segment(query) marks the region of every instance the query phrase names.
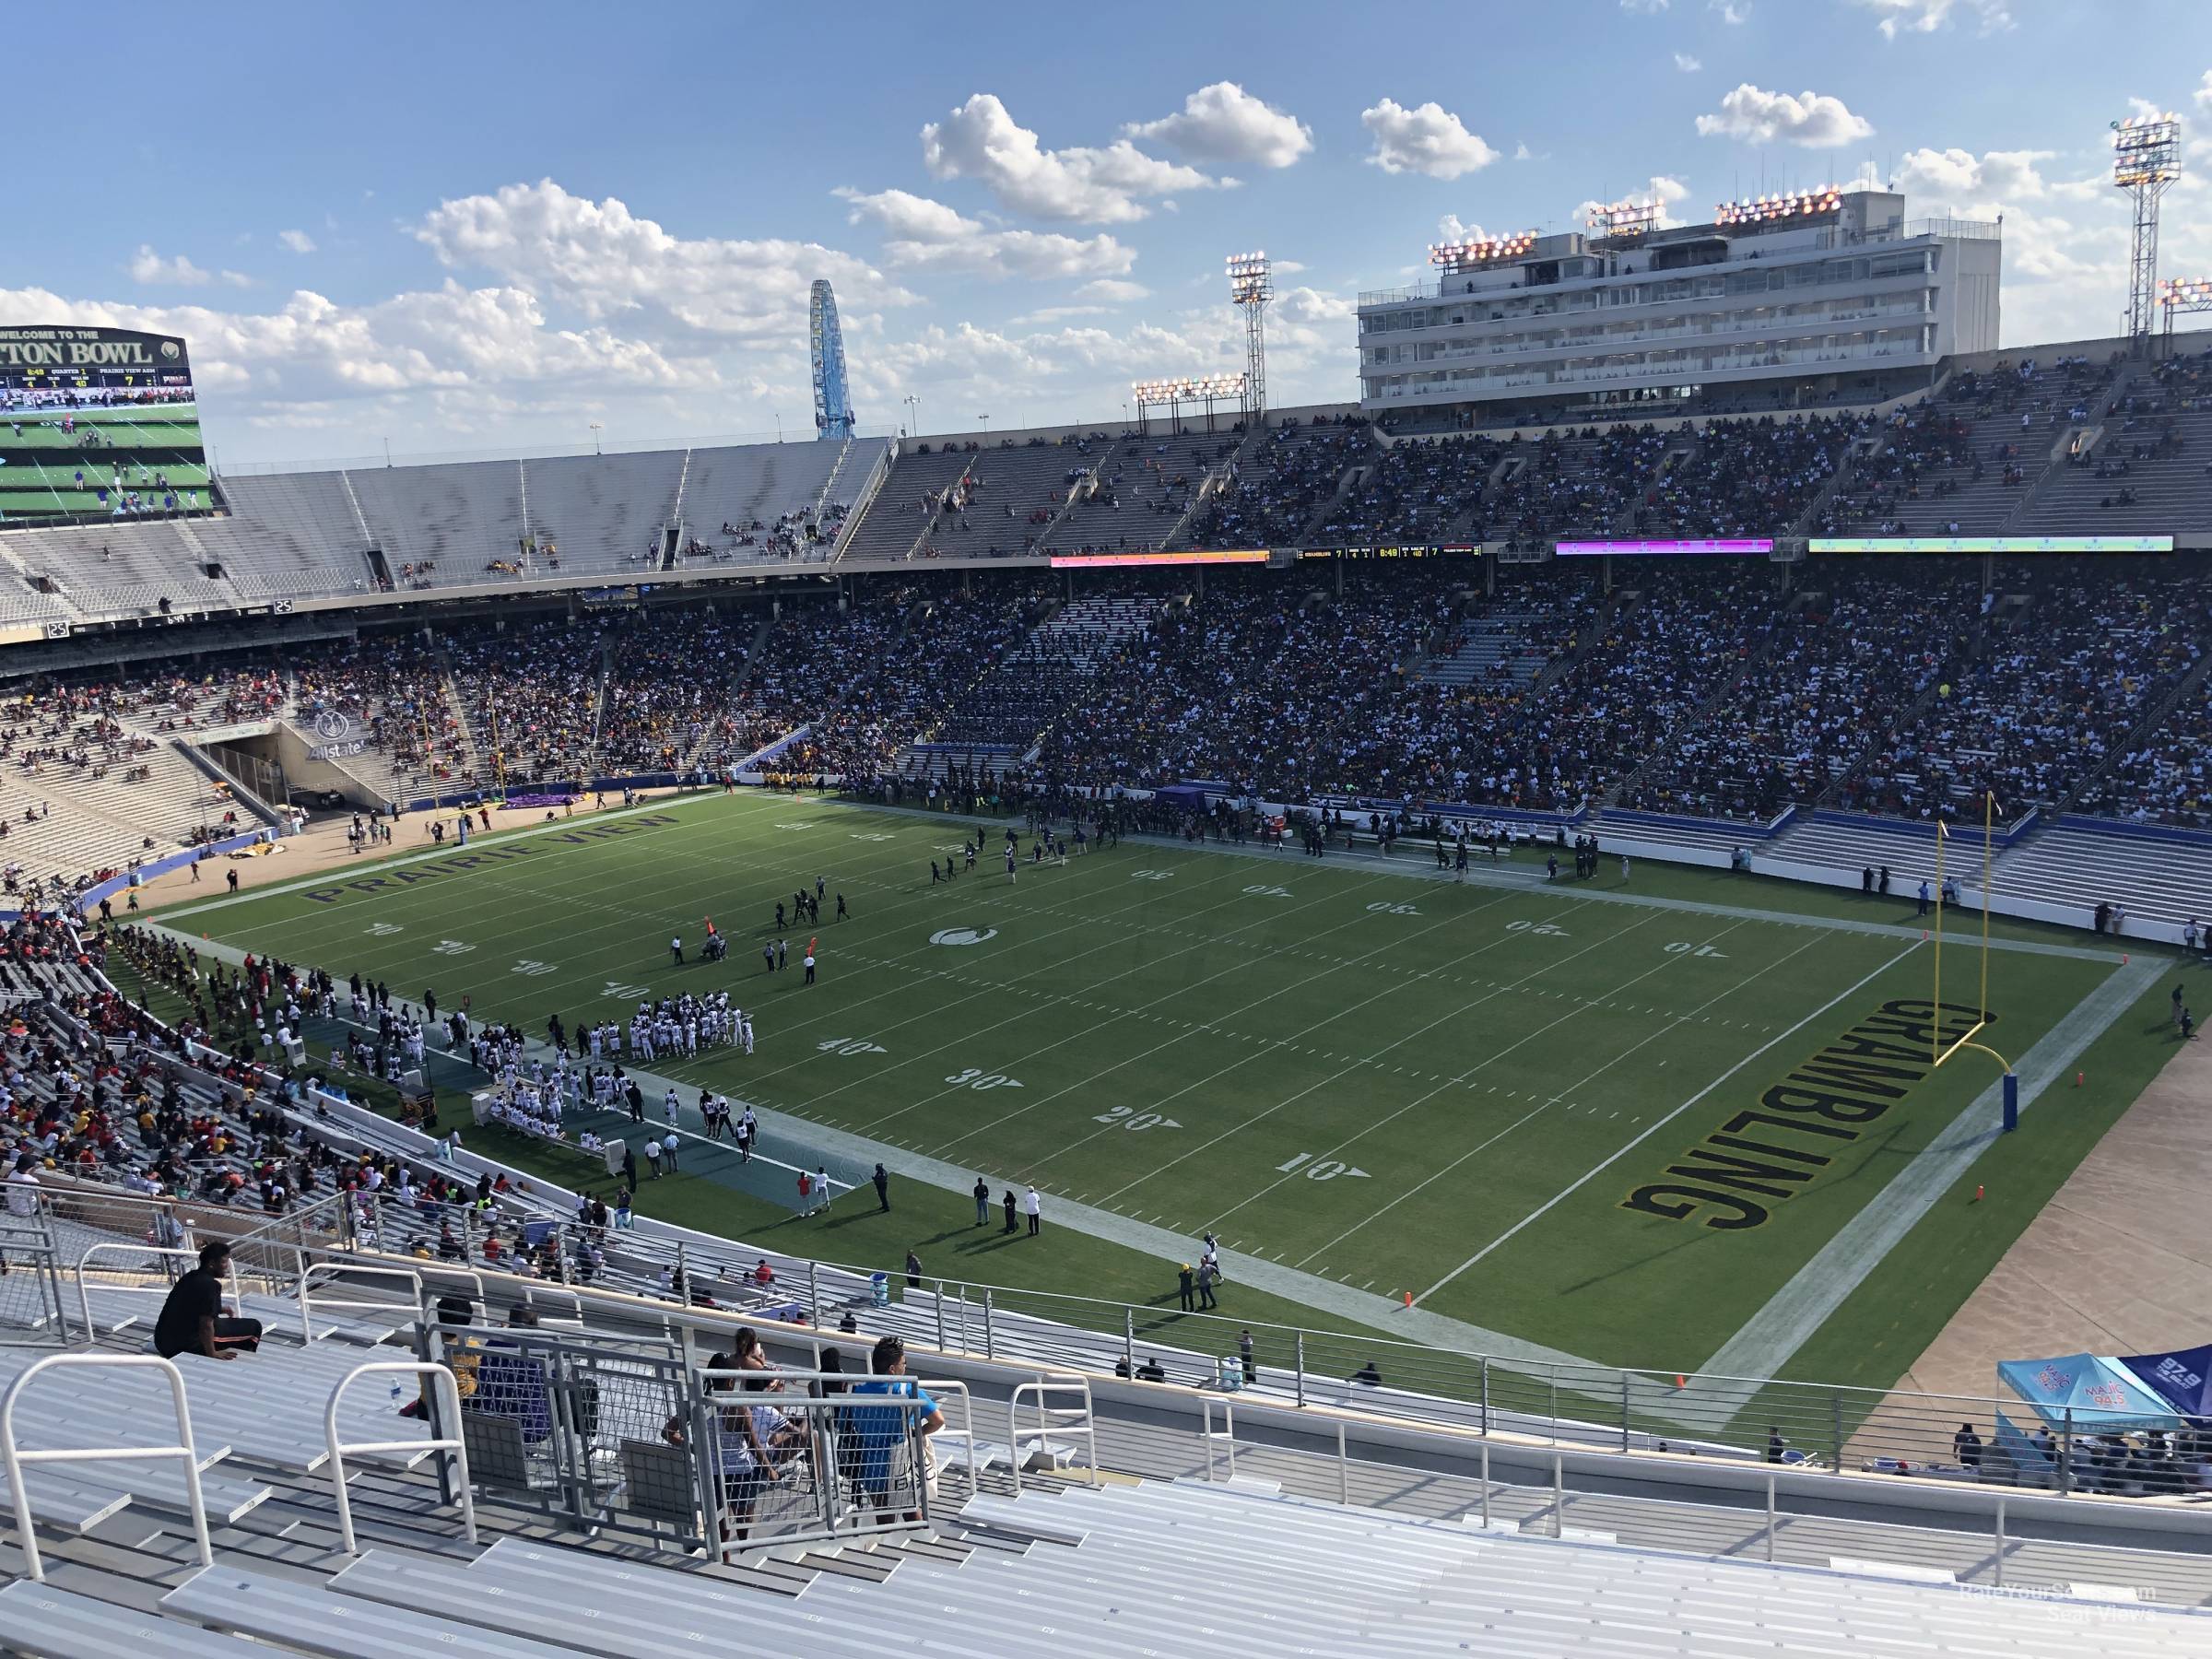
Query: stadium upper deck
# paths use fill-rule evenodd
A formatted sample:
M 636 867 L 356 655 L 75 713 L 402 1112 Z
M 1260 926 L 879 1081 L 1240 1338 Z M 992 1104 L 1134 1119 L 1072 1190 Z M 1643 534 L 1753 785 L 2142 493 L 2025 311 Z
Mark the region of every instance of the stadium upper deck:
M 1287 411 L 1259 431 L 1050 429 L 974 441 L 771 444 L 425 465 L 241 474 L 214 479 L 222 512 L 122 514 L 60 526 L 0 531 L 0 645 L 100 627 L 300 608 L 332 609 L 633 583 L 685 585 L 917 561 L 1040 561 L 1055 553 L 1514 544 L 1539 548 L 1556 537 L 2163 535 L 2183 547 L 2212 545 L 2212 499 L 2195 441 L 2212 423 L 2212 350 L 2144 361 L 2106 341 L 1946 359 L 1929 383 L 1900 395 L 1891 382 L 1828 383 L 1772 408 L 1721 386 L 1705 402 L 1624 405 L 1604 422 L 1524 425 L 1427 436 L 1383 429 L 1348 407 Z

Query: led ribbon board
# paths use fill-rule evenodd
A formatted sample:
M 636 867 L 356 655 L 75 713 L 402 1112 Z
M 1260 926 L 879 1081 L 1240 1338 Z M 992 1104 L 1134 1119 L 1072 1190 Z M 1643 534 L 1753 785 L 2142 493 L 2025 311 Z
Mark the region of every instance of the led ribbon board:
M 1905 553 L 2027 554 L 2042 553 L 2171 553 L 2174 545 L 2171 535 L 2056 535 L 1993 537 L 1854 537 L 1809 539 L 1808 547 L 1813 554 L 1899 552 Z
M 1184 551 L 1173 552 L 1053 555 L 1050 567 L 1055 569 L 1221 564 L 1265 563 L 1271 557 L 1267 549 L 1245 550 Z
M 1772 538 L 1727 538 L 1720 539 L 1596 541 L 1563 541 L 1556 544 L 1555 552 L 1560 557 L 1610 556 L 1638 557 L 1695 555 L 1770 555 L 1773 547 Z

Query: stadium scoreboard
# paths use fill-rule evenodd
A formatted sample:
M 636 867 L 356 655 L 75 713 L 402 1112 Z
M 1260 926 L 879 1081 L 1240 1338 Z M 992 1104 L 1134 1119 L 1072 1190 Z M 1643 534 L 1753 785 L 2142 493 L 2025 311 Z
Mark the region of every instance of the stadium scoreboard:
M 180 337 L 95 327 L 47 325 L 0 327 L 0 390 L 40 392 L 190 390 L 192 384 L 186 343 Z
M 36 324 L 0 326 L 0 525 L 126 520 L 208 511 L 214 504 L 186 343 L 182 337 L 94 326 Z

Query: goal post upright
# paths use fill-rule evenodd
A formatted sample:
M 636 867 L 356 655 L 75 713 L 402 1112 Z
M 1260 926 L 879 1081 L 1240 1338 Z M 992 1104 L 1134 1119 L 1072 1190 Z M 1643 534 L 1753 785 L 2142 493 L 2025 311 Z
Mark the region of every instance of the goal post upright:
M 1983 794 L 1983 828 L 1981 952 L 1978 998 L 1973 1024 L 1947 1045 L 1943 1042 L 1942 966 L 1946 853 L 1949 838 L 1948 827 L 1939 818 L 1936 826 L 1936 908 L 1933 1009 L 1931 1019 L 1931 1070 L 1937 1069 L 1965 1050 L 1972 1049 L 1996 1061 L 2003 1074 L 2003 1127 L 2008 1132 L 2018 1127 L 2018 1090 L 2017 1073 L 2004 1056 L 1988 1044 L 1975 1040 L 1989 1023 L 1989 969 L 1991 954 L 1991 909 L 1994 888 L 1994 830 L 1995 801 L 1993 790 Z

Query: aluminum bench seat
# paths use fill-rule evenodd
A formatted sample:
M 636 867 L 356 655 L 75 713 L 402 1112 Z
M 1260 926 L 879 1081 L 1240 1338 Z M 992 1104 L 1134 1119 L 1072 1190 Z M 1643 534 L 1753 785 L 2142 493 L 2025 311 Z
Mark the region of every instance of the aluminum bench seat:
M 657 1594 L 658 1577 L 628 1588 L 603 1579 L 529 1573 L 509 1575 L 501 1567 L 465 1569 L 371 1550 L 331 1581 L 332 1589 L 389 1609 L 415 1608 L 494 1630 L 574 1646 L 609 1659 L 660 1659 L 671 1653 L 736 1659 L 777 1659 L 799 1650 L 827 1659 L 864 1659 L 883 1653 L 881 1639 L 843 1640 L 836 1624 L 811 1626 L 803 1651 L 772 1634 L 768 1622 L 778 1608 L 794 1606 L 786 1597 L 739 1590 L 729 1593 L 743 1602 L 742 1610 L 713 1609 Z M 920 1653 L 967 1653 L 970 1649 L 935 1647 L 911 1630 L 901 1636 L 901 1645 Z M 670 1570 L 657 1570 L 681 1587 L 684 1575 Z
M 200 1571 L 160 1601 L 163 1612 L 206 1626 L 295 1648 L 330 1659 L 419 1659 L 425 1652 L 452 1651 L 491 1659 L 574 1659 L 575 1649 L 413 1611 L 408 1606 L 367 1605 L 312 1583 L 218 1564 Z
M 235 1636 L 215 1633 L 182 1622 L 136 1611 L 46 1583 L 19 1580 L 0 1589 L 0 1637 L 7 1652 L 36 1659 L 251 1659 L 259 1650 Z

